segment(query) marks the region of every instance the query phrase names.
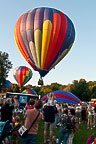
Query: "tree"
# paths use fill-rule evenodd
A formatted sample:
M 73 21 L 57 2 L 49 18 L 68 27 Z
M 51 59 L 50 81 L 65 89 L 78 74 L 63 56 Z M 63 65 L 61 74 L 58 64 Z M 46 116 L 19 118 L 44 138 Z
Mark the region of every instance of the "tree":
M 1 52 L 0 50 L 0 88 L 1 90 L 3 86 L 5 82 L 5 81 L 8 76 L 9 71 L 12 67 L 11 61 L 9 61 L 8 57 L 9 59 L 9 57 L 8 53 L 4 52 Z
M 67 86 L 62 89 L 65 91 L 66 91 L 70 92 L 71 84 L 68 84 Z
M 96 87 L 95 85 L 92 89 L 92 94 L 91 98 L 95 98 L 96 100 Z
M 61 86 L 63 86 L 57 83 L 51 83 L 50 87 L 52 90 L 53 91 L 59 90 L 60 85 Z
M 33 86 L 34 91 L 38 94 L 37 95 L 41 94 L 39 93 L 41 89 L 41 87 L 37 86 Z
M 86 79 L 80 79 L 79 82 L 76 80 L 73 81 L 73 84 L 72 84 L 70 89 L 73 94 L 74 94 L 79 98 L 81 99 L 79 100 L 85 101 L 89 101 L 91 98 L 91 92 L 89 88 L 89 84 L 84 80 Z
M 39 93 L 40 96 L 41 94 L 41 97 L 44 96 L 44 95 L 49 93 L 52 92 L 52 89 L 48 88 L 50 87 L 44 86 L 43 86 Z

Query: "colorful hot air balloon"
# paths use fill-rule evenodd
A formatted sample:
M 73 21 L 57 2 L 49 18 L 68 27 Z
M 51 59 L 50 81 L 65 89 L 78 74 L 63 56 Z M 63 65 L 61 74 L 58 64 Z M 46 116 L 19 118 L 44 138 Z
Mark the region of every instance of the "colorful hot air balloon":
M 75 30 L 72 22 L 70 19 L 70 18 L 60 11 L 53 8 L 41 7 L 42 8 L 37 8 L 30 10 L 27 12 L 21 15 L 21 16 L 18 20 L 15 26 L 14 34 L 16 43 L 18 48 L 28 63 L 32 66 L 34 70 L 39 71 L 41 77 L 43 77 L 64 58 L 71 48 L 73 44 L 75 37 Z
M 74 104 L 81 103 L 81 100 L 73 94 L 71 92 L 63 91 L 55 91 L 51 93 L 54 94 L 55 98 L 56 96 L 55 100 L 58 102 L 70 103 Z M 46 95 L 42 97 L 41 100 L 48 99 L 47 96 L 48 95 Z
M 21 87 L 27 83 L 31 78 L 33 74 L 32 73 L 31 69 L 27 68 L 29 67 L 23 66 L 18 66 L 20 67 L 16 67 L 13 72 L 13 75 L 15 79 L 18 83 L 20 86 Z
M 6 80 L 4 85 L 0 91 L 0 93 L 4 93 L 10 91 L 10 90 L 12 87 L 12 83 L 8 80 Z
M 24 94 L 28 94 L 37 95 L 35 91 L 33 89 L 29 88 L 27 89 L 26 89 L 21 93 Z

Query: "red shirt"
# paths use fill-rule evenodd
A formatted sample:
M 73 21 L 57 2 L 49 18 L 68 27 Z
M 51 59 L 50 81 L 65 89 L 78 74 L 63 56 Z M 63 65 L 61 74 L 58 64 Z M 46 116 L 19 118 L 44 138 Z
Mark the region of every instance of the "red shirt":
M 27 109 L 34 109 L 34 105 L 28 105 L 24 107 Z

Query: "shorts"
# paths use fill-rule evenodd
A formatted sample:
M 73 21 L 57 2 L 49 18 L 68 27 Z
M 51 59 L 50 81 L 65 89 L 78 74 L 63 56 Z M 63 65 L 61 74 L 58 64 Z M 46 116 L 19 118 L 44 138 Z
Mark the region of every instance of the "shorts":
M 44 130 L 47 131 L 49 127 L 51 132 L 52 131 L 54 130 L 54 121 L 53 123 L 49 122 L 44 122 Z
M 92 115 L 88 115 L 88 119 L 92 119 Z
M 93 116 L 93 119 L 96 120 L 96 112 Z

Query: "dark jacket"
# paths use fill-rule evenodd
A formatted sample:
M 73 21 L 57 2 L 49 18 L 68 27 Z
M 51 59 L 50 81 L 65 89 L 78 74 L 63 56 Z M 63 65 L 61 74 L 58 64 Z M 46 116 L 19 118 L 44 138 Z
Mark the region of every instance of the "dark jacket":
M 47 122 L 49 122 L 53 123 L 55 120 L 55 114 L 58 113 L 56 106 L 51 106 L 45 105 L 43 109 L 44 120 Z
M 12 122 L 12 112 L 14 108 L 14 106 L 6 105 L 2 107 L 1 110 L 1 121 L 11 120 L 9 121 Z

